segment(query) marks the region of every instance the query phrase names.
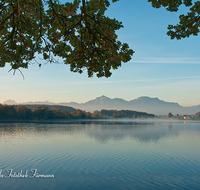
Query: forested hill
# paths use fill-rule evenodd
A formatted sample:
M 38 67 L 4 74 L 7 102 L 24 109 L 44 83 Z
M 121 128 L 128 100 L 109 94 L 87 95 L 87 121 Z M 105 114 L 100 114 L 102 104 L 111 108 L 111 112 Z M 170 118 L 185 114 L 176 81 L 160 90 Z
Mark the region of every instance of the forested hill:
M 145 112 L 140 112 L 128 110 L 119 110 L 121 111 L 115 110 L 106 110 L 104 109 L 100 111 L 101 115 L 113 118 L 152 118 L 157 117 L 153 114 L 149 114 Z
M 74 108 L 69 106 L 54 105 L 47 105 L 33 104 L 24 104 L 20 106 L 24 106 L 32 110 L 33 111 L 37 110 L 35 109 L 41 106 L 46 107 L 50 110 L 56 110 L 65 111 L 69 113 L 70 113 L 77 110 L 77 109 Z M 17 107 L 17 105 L 14 106 Z
M 100 119 L 105 118 L 103 119 L 110 118 L 114 119 L 119 118 L 148 118 L 155 117 L 155 115 L 153 114 L 148 114 L 144 112 L 139 112 L 128 110 L 123 110 L 119 111 L 115 110 L 106 110 L 96 111 L 92 113 L 77 109 L 77 110 L 72 108 L 73 112 L 65 111 L 64 109 L 68 110 L 68 107 L 62 106 L 45 106 L 41 105 L 37 107 L 32 105 L 25 106 L 19 105 L 1 105 L 0 103 L 0 119 L 8 119 L 6 120 L 15 119 Z M 58 109 L 58 108 L 62 108 L 63 110 Z
M 34 106 L 27 106 L 29 107 L 22 105 L 1 105 L 0 103 L 0 119 L 4 120 L 4 119 L 8 120 L 13 119 L 19 120 L 24 119 L 31 119 L 29 120 L 36 119 L 87 119 L 93 119 L 93 118 L 97 119 L 102 118 L 101 114 L 99 112 L 97 113 L 93 113 L 87 112 L 77 109 L 77 110 L 73 108 L 70 110 L 74 112 L 64 111 L 65 107 L 64 109 L 65 106 L 44 106 L 44 105 L 36 107 L 36 105 Z M 63 110 L 58 109 L 56 108 L 60 108 Z

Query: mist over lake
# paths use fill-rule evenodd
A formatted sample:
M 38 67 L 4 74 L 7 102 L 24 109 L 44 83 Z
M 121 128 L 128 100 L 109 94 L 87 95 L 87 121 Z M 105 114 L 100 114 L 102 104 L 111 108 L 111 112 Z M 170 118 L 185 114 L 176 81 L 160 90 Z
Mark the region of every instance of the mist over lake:
M 32 189 L 137 189 L 200 189 L 200 153 L 199 149 L 200 139 L 200 123 L 192 121 L 156 120 L 136 120 L 110 120 L 62 121 L 39 123 L 0 123 L 0 167 L 1 171 L 0 178 L 2 189 L 21 189 L 25 188 Z M 12 168 L 12 175 L 8 175 Z M 34 176 L 34 170 L 38 174 Z M 21 174 L 16 177 L 19 172 Z M 46 179 L 43 175 L 47 175 Z

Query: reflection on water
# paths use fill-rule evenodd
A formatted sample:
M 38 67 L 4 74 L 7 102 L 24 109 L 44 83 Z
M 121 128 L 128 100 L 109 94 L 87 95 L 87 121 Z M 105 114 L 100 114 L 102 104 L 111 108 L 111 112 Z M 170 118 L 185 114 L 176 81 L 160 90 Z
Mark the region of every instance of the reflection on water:
M 126 120 L 108 121 L 75 121 L 71 122 L 67 121 L 38 123 L 0 123 L 0 168 L 5 176 L 7 168 L 17 172 L 28 170 L 30 175 L 30 169 L 37 169 L 40 174 L 52 174 L 56 177 L 52 179 L 24 179 L 0 178 L 0 181 L 2 189 L 7 189 L 11 186 L 17 189 L 27 188 L 32 189 L 135 189 L 200 189 L 200 153 L 199 149 L 200 139 L 200 123 L 196 122 L 191 122 L 187 123 L 170 121 L 138 120 Z
M 144 142 L 152 141 L 156 141 L 167 136 L 173 136 L 178 134 L 178 128 L 174 126 L 172 131 L 172 125 L 167 123 L 161 125 L 161 123 L 149 122 L 119 122 L 115 121 L 111 122 L 102 122 L 98 121 L 88 122 L 77 122 L 62 124 L 42 124 L 28 123 L 30 124 L 24 123 L 14 123 L 0 124 L 0 138 L 11 136 L 13 138 L 17 138 L 21 136 L 45 136 L 45 137 L 57 134 L 61 135 L 84 134 L 101 142 L 105 142 L 111 139 L 118 140 L 126 138 L 132 138 Z

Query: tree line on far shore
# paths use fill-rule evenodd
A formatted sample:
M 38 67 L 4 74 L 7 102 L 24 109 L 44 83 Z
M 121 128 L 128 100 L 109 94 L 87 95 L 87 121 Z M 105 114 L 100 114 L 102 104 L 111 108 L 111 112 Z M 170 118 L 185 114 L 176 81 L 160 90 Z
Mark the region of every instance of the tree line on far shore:
M 35 108 L 35 110 L 30 109 L 25 106 L 21 105 L 16 106 L 12 105 L 0 105 L 0 119 L 80 119 L 89 118 L 87 119 L 93 118 L 97 119 L 103 117 L 98 113 L 93 113 L 87 112 L 77 109 L 77 110 L 70 113 L 71 112 L 66 111 L 62 111 L 58 109 L 50 109 L 46 106 L 39 106 Z
M 93 113 L 84 111 L 79 109 L 75 110 L 71 112 L 65 111 L 58 109 L 49 109 L 47 106 L 43 105 L 37 106 L 34 110 L 23 105 L 1 105 L 0 103 L 0 119 L 26 119 L 30 120 L 35 119 L 105 119 L 109 118 L 113 119 L 122 118 L 144 118 L 155 117 L 155 115 L 153 114 L 148 114 L 144 112 L 140 112 L 128 110 L 119 110 L 121 111 L 113 110 L 108 110 L 94 111 Z
M 174 118 L 182 120 L 185 119 L 189 119 L 200 120 L 200 112 L 195 113 L 194 116 L 188 115 L 184 115 L 180 116 L 179 114 L 174 115 L 170 112 L 169 112 L 167 117 L 170 118 Z

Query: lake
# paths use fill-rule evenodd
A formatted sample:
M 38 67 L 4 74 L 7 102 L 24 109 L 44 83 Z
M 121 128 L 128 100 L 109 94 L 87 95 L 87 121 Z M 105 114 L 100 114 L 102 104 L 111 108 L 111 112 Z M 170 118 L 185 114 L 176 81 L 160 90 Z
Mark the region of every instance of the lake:
M 0 179 L 1 189 L 7 189 L 52 190 L 56 189 L 60 190 L 97 189 L 115 189 L 154 190 L 158 189 L 167 190 L 200 190 L 200 123 L 192 121 L 166 120 L 135 120 L 106 120 L 68 121 L 52 121 L 32 123 L 16 123 L 14 122 L 0 123 Z

